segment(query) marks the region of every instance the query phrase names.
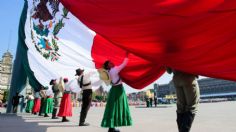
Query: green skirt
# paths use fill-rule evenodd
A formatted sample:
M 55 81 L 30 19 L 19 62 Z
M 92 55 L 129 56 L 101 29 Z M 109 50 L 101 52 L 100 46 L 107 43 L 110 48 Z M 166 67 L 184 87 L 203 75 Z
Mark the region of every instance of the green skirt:
M 119 85 L 117 86 L 112 86 L 109 93 L 106 106 L 101 125 L 103 127 L 112 128 L 120 126 L 131 126 L 132 124 L 132 120 L 129 108 L 129 106 L 127 98 L 123 85 Z
M 34 105 L 34 101 L 32 100 L 28 100 L 27 103 L 26 109 L 24 110 L 28 113 L 31 113 Z
M 46 114 L 54 112 L 53 111 L 53 98 L 47 98 L 45 102 L 44 103 L 44 110 L 45 108 L 44 113 Z

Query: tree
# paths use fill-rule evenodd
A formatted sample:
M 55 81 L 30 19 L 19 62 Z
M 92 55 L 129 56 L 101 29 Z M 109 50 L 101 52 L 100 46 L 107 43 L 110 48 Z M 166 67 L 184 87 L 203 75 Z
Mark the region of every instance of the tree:
M 104 100 L 104 96 L 100 96 L 98 95 L 94 97 L 96 98 L 96 100 L 100 102 Z
M 10 90 L 6 90 L 3 95 L 3 103 L 7 102 L 8 101 L 9 91 Z

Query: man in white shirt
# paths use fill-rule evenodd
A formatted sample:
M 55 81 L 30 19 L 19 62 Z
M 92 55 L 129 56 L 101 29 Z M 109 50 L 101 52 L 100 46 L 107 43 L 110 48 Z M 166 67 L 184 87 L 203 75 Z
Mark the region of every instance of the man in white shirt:
M 91 81 L 90 77 L 92 73 L 88 73 L 86 74 L 85 75 L 84 70 L 83 70 L 79 68 L 79 69 L 76 70 L 76 76 L 80 76 L 78 78 L 78 83 L 83 92 L 82 95 L 83 95 L 82 98 L 82 103 L 81 114 L 80 119 L 79 126 L 89 126 L 89 123 L 85 123 L 85 120 L 89 109 L 91 104 L 92 98 L 92 88 Z

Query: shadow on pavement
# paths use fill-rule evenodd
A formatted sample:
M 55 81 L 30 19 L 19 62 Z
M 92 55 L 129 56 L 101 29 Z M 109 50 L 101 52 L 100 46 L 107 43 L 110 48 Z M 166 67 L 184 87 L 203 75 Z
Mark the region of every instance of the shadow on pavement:
M 7 114 L 2 114 L 4 113 L 0 114 L 0 132 L 18 132 L 16 131 L 25 132 L 46 132 L 49 127 L 78 127 L 75 123 L 71 122 L 65 123 L 63 123 L 59 120 L 52 120 L 48 118 L 44 118 L 40 117 L 37 116 L 33 117 L 29 115 L 25 115 Z M 39 119 L 44 119 L 42 120 L 37 120 Z
M 45 132 L 47 131 L 47 127 L 43 126 L 39 126 L 37 122 L 25 122 L 23 118 L 22 120 L 22 117 L 15 114 L 0 114 L 0 131 L 3 132 L 15 132 L 19 131 L 24 132 Z

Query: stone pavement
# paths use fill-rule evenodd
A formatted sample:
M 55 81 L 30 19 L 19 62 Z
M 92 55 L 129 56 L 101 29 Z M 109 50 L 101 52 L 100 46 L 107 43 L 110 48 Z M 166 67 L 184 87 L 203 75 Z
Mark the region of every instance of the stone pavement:
M 72 122 L 65 123 L 61 123 L 60 119 L 56 120 L 53 120 L 49 118 L 40 117 L 35 115 L 27 114 L 26 113 L 14 115 L 15 114 L 3 114 L 4 110 L 0 109 L 1 112 L 0 117 L 0 132 L 56 132 L 105 132 L 108 130 L 99 126 L 101 122 L 104 110 L 104 108 L 99 108 L 92 107 L 89 112 L 87 120 L 92 126 L 87 127 L 78 127 L 79 114 L 80 108 L 74 108 L 73 112 L 74 116 L 68 119 Z M 205 103 L 200 105 L 199 111 L 195 119 L 191 132 L 236 132 L 236 102 L 221 102 L 217 103 Z M 138 107 L 140 108 L 130 107 L 134 123 L 134 125 L 130 127 L 124 127 L 118 128 L 123 132 L 149 132 L 153 131 L 162 132 L 177 132 L 175 109 L 176 109 L 175 105 L 162 105 L 157 108 L 146 108 Z

